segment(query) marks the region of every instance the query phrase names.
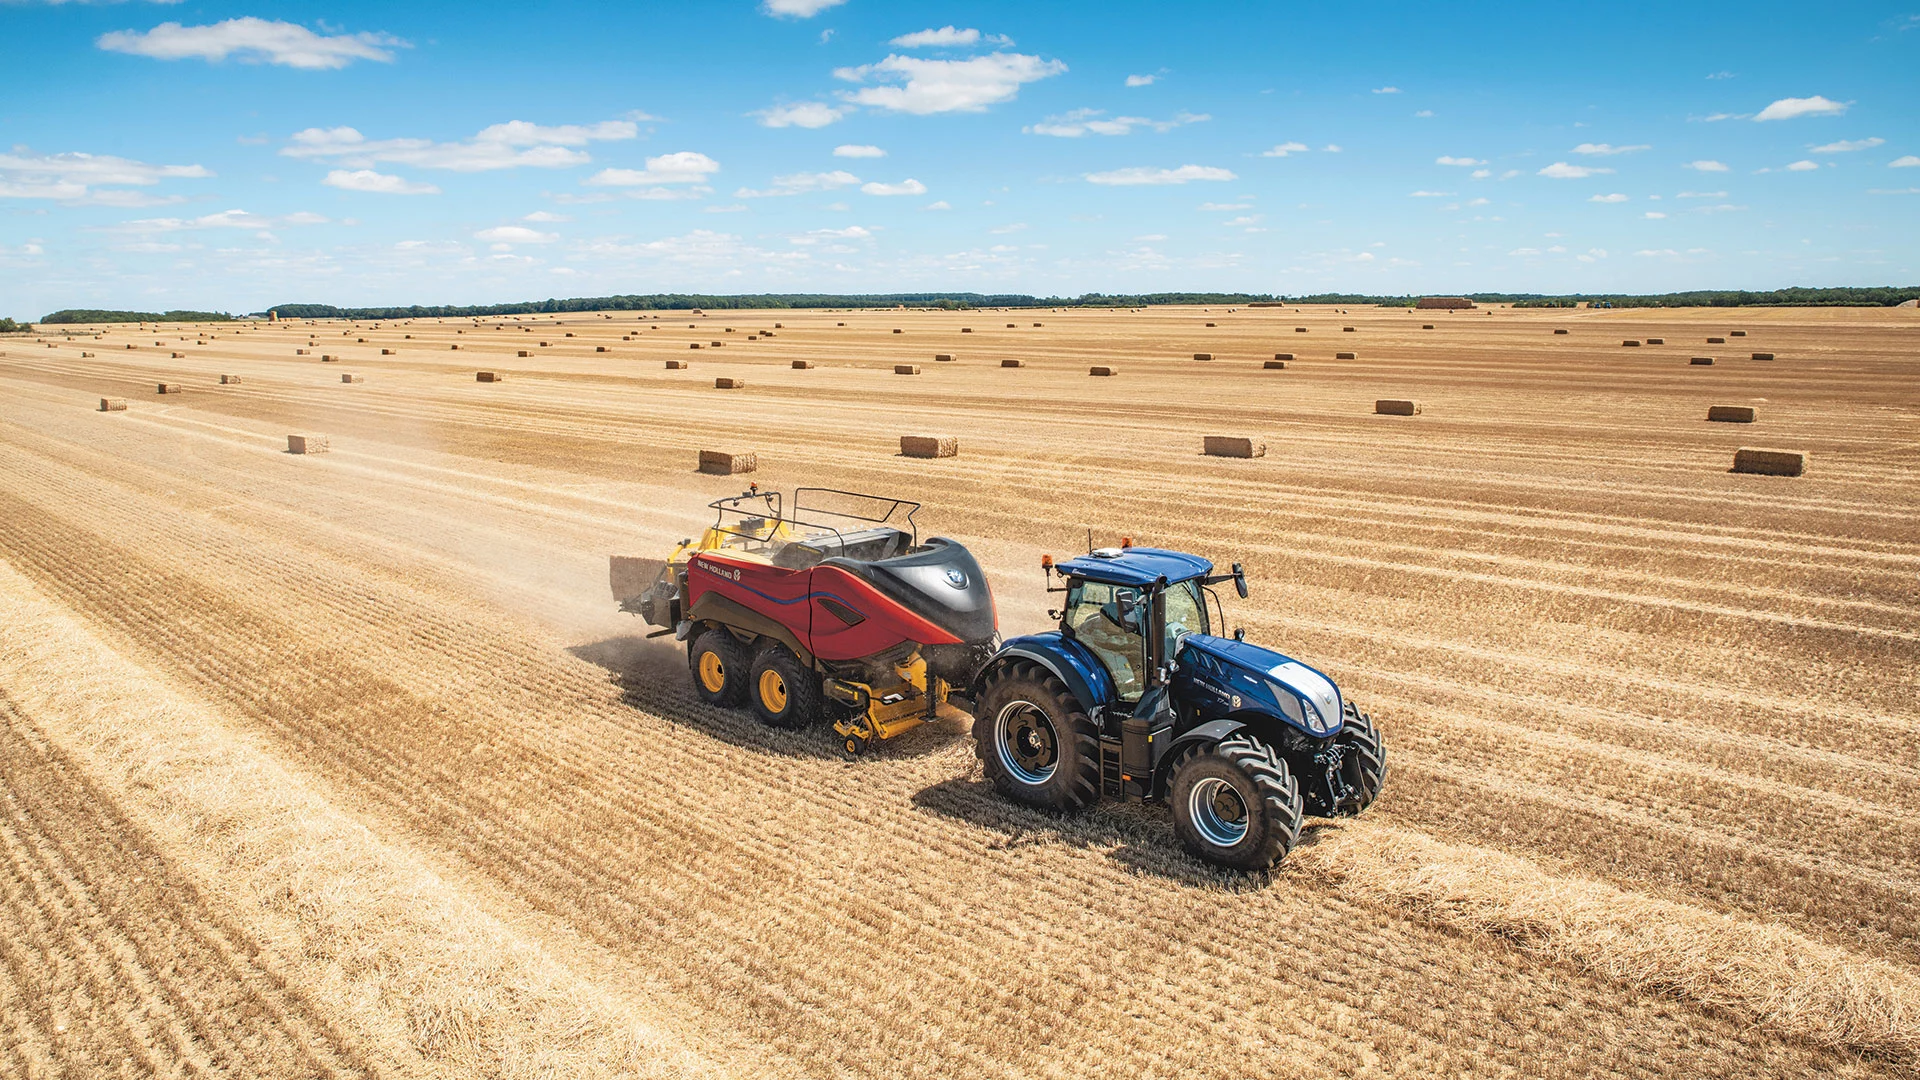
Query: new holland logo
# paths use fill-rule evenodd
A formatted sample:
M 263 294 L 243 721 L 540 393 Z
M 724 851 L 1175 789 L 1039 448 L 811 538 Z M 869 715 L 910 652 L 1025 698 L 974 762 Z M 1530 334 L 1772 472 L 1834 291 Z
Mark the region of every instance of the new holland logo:
M 717 566 L 702 560 L 695 564 L 704 570 L 726 580 L 737 582 L 741 579 L 741 571 L 737 568 L 732 568 Z

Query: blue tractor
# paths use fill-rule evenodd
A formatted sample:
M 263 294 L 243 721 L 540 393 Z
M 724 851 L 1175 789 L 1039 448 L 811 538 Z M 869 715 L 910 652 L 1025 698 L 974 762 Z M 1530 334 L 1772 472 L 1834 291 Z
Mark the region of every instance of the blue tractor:
M 1167 802 L 1183 846 L 1202 860 L 1241 870 L 1267 869 L 1298 842 L 1304 816 L 1353 816 L 1373 803 L 1386 772 L 1384 747 L 1370 718 L 1344 699 L 1334 682 L 1315 668 L 1244 640 L 1244 631 L 1218 636 L 1225 615 L 1212 586 L 1232 581 L 1241 599 L 1248 595 L 1242 566 L 1216 576 L 1208 559 L 1169 550 L 1125 546 L 1095 550 L 1057 565 L 1044 557 L 1050 592 L 1065 593 L 1058 629 L 1007 640 L 973 681 L 975 747 L 997 790 L 1018 802 L 1071 813 L 1105 798 Z

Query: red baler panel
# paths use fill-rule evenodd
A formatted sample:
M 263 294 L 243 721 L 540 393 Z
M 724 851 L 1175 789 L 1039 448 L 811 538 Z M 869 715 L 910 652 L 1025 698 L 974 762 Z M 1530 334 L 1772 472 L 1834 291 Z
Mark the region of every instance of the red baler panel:
M 703 552 L 689 559 L 688 606 L 709 590 L 784 625 L 821 660 L 853 660 L 873 655 L 908 641 L 922 644 L 953 643 L 959 639 L 887 597 L 858 576 L 838 568 L 826 566 L 797 571 L 731 558 L 720 552 Z

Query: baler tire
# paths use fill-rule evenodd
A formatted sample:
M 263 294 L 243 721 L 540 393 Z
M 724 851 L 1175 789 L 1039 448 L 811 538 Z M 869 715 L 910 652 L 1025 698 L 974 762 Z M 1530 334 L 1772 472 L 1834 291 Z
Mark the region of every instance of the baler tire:
M 818 674 L 804 666 L 791 650 L 776 642 L 769 641 L 760 648 L 753 659 L 746 688 L 746 696 L 755 715 L 763 724 L 777 729 L 794 730 L 809 726 L 821 718 L 823 694 Z M 767 701 L 769 686 L 778 683 L 779 696 L 777 701 Z
M 1380 735 L 1369 714 L 1361 713 L 1351 701 L 1345 703 L 1343 731 L 1335 740 L 1341 744 L 1343 752 L 1340 774 L 1350 793 L 1335 806 L 1333 817 L 1354 816 L 1365 810 L 1374 802 L 1383 786 L 1387 769 L 1386 752 Z
M 1067 813 L 1079 812 L 1098 800 L 1100 793 L 1099 731 L 1063 682 L 1037 664 L 1018 660 L 989 677 L 973 727 L 976 749 L 987 777 L 1001 794 L 1020 803 Z M 1026 725 L 1014 731 L 1002 731 L 1009 723 Z
M 694 637 L 688 652 L 689 668 L 696 693 L 707 703 L 731 708 L 740 706 L 746 697 L 747 679 L 750 663 L 745 646 L 724 628 L 711 627 Z M 714 657 L 713 670 L 703 672 L 703 657 L 710 654 Z M 719 680 L 718 688 L 709 685 L 707 679 L 717 671 Z
M 1176 765 L 1169 796 L 1176 835 L 1188 852 L 1203 861 L 1241 871 L 1265 871 L 1286 856 L 1299 840 L 1304 808 L 1297 781 L 1275 749 L 1246 733 L 1238 733 L 1210 746 L 1197 747 Z M 1222 814 L 1215 799 L 1237 806 L 1243 821 L 1233 822 L 1231 813 Z M 1239 836 L 1232 835 L 1237 824 Z

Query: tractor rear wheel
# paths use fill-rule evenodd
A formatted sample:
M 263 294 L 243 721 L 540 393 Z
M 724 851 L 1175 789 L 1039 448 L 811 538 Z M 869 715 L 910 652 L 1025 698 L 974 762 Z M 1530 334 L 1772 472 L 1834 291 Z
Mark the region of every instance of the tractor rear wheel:
M 1067 812 L 1081 811 L 1099 798 L 1099 731 L 1062 681 L 1036 664 L 1020 660 L 990 675 L 973 728 L 977 752 L 987 776 L 1002 794 L 1021 803 Z
M 1339 777 L 1346 784 L 1347 792 L 1334 807 L 1334 816 L 1353 816 L 1365 810 L 1374 801 L 1382 787 L 1386 771 L 1386 752 L 1380 736 L 1369 715 L 1358 711 L 1353 702 L 1346 702 L 1344 712 L 1344 728 L 1336 740 L 1343 750 Z
M 711 627 L 695 637 L 689 649 L 689 664 L 696 693 L 704 700 L 712 704 L 728 707 L 738 707 L 745 698 L 750 664 L 745 647 L 728 631 L 719 627 Z
M 1285 856 L 1298 841 L 1303 815 L 1303 801 L 1297 782 L 1276 750 L 1244 732 L 1190 752 L 1175 768 L 1170 797 L 1176 834 L 1189 852 L 1204 861 L 1239 870 L 1266 870 Z
M 747 694 L 752 710 L 761 722 L 771 727 L 786 729 L 798 729 L 812 724 L 820 717 L 822 709 L 822 691 L 819 676 L 804 666 L 791 650 L 776 642 L 767 642 L 756 654 L 752 663 Z

